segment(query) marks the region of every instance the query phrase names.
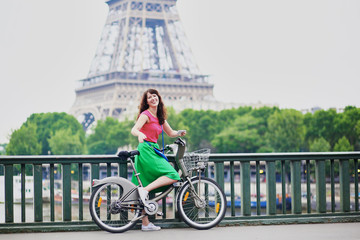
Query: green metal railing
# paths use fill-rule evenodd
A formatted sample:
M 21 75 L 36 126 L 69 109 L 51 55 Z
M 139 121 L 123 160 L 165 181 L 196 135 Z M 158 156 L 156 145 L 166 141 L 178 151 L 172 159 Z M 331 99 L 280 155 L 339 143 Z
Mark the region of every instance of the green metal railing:
M 359 202 L 359 152 L 345 152 L 337 153 L 282 153 L 260 154 L 211 154 L 206 175 L 212 176 L 225 190 L 228 194 L 228 209 L 227 214 L 221 224 L 228 225 L 284 223 L 332 222 L 360 221 Z M 89 211 L 84 205 L 84 183 L 90 184 L 91 180 L 100 176 L 100 169 L 105 169 L 106 176 L 111 176 L 115 165 L 117 175 L 127 178 L 128 174 L 127 162 L 121 160 L 115 156 L 103 155 L 94 156 L 0 156 L 0 172 L 4 171 L 4 184 L 0 188 L 4 195 L 4 211 L 0 211 L 2 222 L 0 217 L 0 232 L 33 231 L 96 230 L 97 226 L 89 219 L 84 218 L 84 212 Z M 33 191 L 33 221 L 29 222 L 26 215 L 25 178 L 27 165 L 32 165 Z M 61 171 L 61 193 L 62 215 L 60 220 L 55 218 L 56 197 L 55 170 Z M 45 180 L 49 182 L 50 189 L 49 210 L 49 220 L 44 220 L 43 184 Z M 165 213 L 164 217 L 154 220 L 166 227 L 181 227 L 185 226 L 176 216 L 169 218 Z M 72 212 L 72 184 L 74 176 L 74 167 L 77 172 L 78 212 Z M 21 177 L 21 203 L 14 203 L 14 177 L 17 171 Z M 14 204 L 20 204 L 20 211 L 21 219 L 18 223 L 14 219 Z M 88 180 L 84 180 L 84 166 L 89 166 L 91 176 Z M 43 180 L 43 169 L 45 165 L 49 170 L 49 178 Z M 166 211 L 165 199 L 163 202 L 163 211 Z M 236 192 L 240 192 L 240 206 L 238 197 Z M 169 156 L 170 161 L 174 161 L 173 156 Z M 266 195 L 266 200 L 262 201 L 263 195 Z M 262 207 L 262 202 L 266 204 L 266 208 Z

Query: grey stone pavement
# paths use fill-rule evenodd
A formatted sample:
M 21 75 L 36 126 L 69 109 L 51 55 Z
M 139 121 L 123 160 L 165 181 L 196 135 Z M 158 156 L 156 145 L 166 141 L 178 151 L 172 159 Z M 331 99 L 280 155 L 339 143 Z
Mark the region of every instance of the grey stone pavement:
M 161 231 L 153 232 L 143 232 L 140 230 L 131 230 L 124 233 L 114 234 L 102 231 L 76 232 L 62 232 L 40 233 L 22 233 L 0 234 L 0 240 L 89 240 L 117 240 L 121 239 L 132 240 L 142 239 L 147 240 L 193 240 L 197 239 L 202 240 L 212 239 L 221 240 L 233 239 L 246 240 L 323 240 L 360 240 L 360 222 L 358 223 L 342 223 L 320 224 L 303 224 L 281 225 L 242 226 L 226 227 L 218 227 L 208 230 L 201 231 L 190 228 L 162 229 Z

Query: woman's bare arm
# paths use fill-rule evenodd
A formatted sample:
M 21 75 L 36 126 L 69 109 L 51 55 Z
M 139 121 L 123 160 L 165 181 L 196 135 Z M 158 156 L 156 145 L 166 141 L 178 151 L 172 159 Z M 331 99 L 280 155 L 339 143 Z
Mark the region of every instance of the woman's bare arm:
M 173 138 L 181 136 L 185 136 L 186 134 L 186 130 L 179 130 L 177 131 L 173 130 L 167 121 L 166 120 L 163 126 L 164 131 L 168 136 Z
M 149 119 L 145 114 L 141 114 L 131 131 L 131 134 L 137 137 L 138 137 L 139 143 L 141 143 L 148 137 L 145 134 L 139 131 L 143 126 Z

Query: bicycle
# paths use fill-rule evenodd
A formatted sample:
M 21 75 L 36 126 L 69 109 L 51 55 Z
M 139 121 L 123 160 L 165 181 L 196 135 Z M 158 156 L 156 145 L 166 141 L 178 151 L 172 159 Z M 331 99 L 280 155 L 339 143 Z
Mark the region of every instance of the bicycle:
M 226 197 L 223 190 L 214 180 L 202 176 L 202 173 L 207 166 L 209 151 L 203 152 L 196 152 L 185 154 L 185 143 L 182 139 L 178 138 L 174 144 L 166 146 L 165 150 L 171 150 L 175 153 L 176 148 L 175 162 L 179 168 L 179 173 L 181 180 L 174 184 L 170 185 L 168 189 L 153 198 L 146 201 L 146 208 L 142 202 L 138 193 L 138 189 L 142 184 L 134 165 L 135 156 L 140 154 L 137 150 L 133 151 L 123 151 L 118 154 L 120 158 L 125 159 L 129 162 L 139 183 L 138 187 L 127 179 L 120 177 L 108 177 L 101 180 L 94 179 L 92 185 L 93 189 L 89 204 L 90 213 L 95 223 L 103 230 L 114 233 L 119 233 L 127 231 L 134 227 L 137 221 L 143 218 L 145 214 L 150 215 L 163 215 L 159 210 L 159 206 L 157 202 L 168 195 L 175 188 L 179 188 L 175 197 L 175 207 L 183 221 L 189 226 L 201 230 L 209 229 L 219 224 L 224 217 L 226 210 Z

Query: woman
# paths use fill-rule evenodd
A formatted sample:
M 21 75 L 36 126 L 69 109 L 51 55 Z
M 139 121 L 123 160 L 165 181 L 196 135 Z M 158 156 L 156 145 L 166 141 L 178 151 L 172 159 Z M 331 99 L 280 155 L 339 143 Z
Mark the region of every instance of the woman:
M 157 141 L 159 136 L 163 131 L 170 137 L 175 137 L 184 136 L 187 132 L 184 130 L 174 131 L 166 120 L 166 110 L 161 97 L 157 90 L 153 89 L 149 89 L 144 92 L 139 108 L 139 114 L 136 122 L 131 131 L 132 135 L 138 137 L 139 144 L 137 149 L 141 154 L 135 158 L 135 167 L 138 173 L 142 173 L 139 176 L 144 188 L 140 187 L 139 190 L 140 198 L 146 207 L 146 201 L 149 192 L 154 190 L 154 192 L 161 191 L 161 187 L 176 183 L 180 178 L 178 174 L 172 166 L 163 158 L 155 153 L 153 147 L 159 148 Z M 158 226 L 156 226 L 149 221 L 146 215 L 142 220 L 142 231 L 152 231 L 162 229 Z M 138 185 L 138 182 L 133 173 L 132 180 L 134 184 Z

